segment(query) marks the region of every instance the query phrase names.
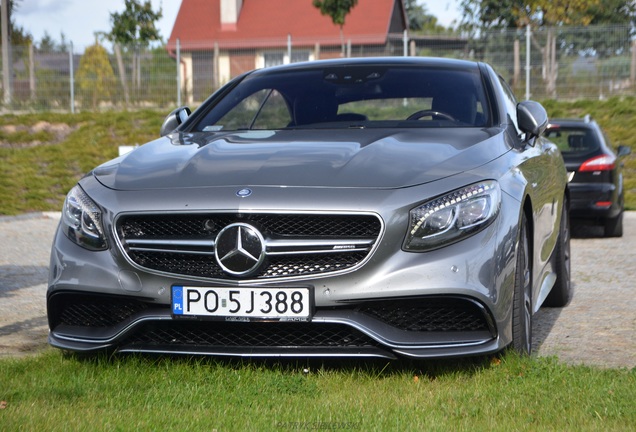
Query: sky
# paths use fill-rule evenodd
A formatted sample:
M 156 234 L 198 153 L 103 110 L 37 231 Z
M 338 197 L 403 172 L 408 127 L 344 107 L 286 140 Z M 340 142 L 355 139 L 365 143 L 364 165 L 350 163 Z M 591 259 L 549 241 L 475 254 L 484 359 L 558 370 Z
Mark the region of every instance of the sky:
M 94 34 L 96 31 L 107 32 L 111 29 L 110 14 L 114 12 L 121 12 L 125 9 L 123 0 L 22 0 L 14 17 L 15 22 L 33 36 L 36 43 L 41 40 L 46 31 L 59 44 L 62 31 L 67 41 L 73 42 L 74 52 L 79 53 L 83 52 L 85 47 L 93 44 L 95 40 Z M 425 5 L 429 13 L 437 17 L 441 25 L 447 26 L 454 20 L 458 20 L 459 16 L 458 7 L 458 0 L 420 0 L 420 3 Z M 181 1 L 177 0 L 150 0 L 155 11 L 161 6 L 163 10 L 163 17 L 157 24 L 164 42 L 169 38 Z

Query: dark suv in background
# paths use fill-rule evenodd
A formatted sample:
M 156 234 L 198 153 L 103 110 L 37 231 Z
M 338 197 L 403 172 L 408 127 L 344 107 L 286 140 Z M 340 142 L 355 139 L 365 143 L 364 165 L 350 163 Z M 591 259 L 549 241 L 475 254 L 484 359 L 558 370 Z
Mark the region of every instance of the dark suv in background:
M 599 125 L 588 116 L 582 119 L 552 119 L 545 136 L 556 144 L 562 153 L 569 176 L 570 188 L 570 215 L 573 220 L 580 222 L 589 222 L 602 225 L 606 237 L 621 237 L 623 232 L 624 190 L 621 157 L 630 154 L 631 150 L 628 146 L 619 146 L 615 152 Z

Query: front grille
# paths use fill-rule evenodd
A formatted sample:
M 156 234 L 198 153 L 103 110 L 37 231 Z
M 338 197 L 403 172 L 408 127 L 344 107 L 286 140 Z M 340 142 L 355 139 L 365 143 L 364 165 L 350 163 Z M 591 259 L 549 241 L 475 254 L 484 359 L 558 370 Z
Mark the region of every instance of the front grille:
M 117 219 L 116 229 L 123 251 L 132 262 L 147 270 L 178 275 L 215 279 L 236 279 L 240 277 L 255 279 L 265 279 L 324 274 L 353 268 L 360 264 L 369 256 L 381 235 L 382 223 L 378 216 L 366 214 L 337 214 L 333 215 L 303 214 L 155 214 L 125 215 Z M 265 245 L 265 258 L 259 268 L 243 275 L 229 274 L 222 269 L 215 256 L 215 242 L 221 230 L 233 223 L 248 224 L 262 234 Z
M 485 311 L 475 303 L 464 299 L 463 298 L 431 298 L 377 301 L 367 303 L 357 306 L 355 310 L 373 317 L 387 324 L 400 329 L 415 332 L 457 332 L 491 330 Z
M 70 326 L 96 328 L 108 328 L 116 325 L 147 309 L 148 305 L 135 299 L 122 297 L 110 297 L 94 295 L 86 295 L 71 293 L 54 295 L 49 301 L 49 318 L 51 329 L 61 324 Z
M 244 323 L 236 322 L 231 323 L 211 321 L 183 321 L 147 323 L 140 327 L 133 336 L 122 342 L 122 346 L 140 345 L 149 346 L 200 346 L 211 348 L 241 347 L 264 348 L 290 348 L 294 347 L 323 348 L 379 347 L 377 342 L 349 326 L 333 324 L 259 322 Z

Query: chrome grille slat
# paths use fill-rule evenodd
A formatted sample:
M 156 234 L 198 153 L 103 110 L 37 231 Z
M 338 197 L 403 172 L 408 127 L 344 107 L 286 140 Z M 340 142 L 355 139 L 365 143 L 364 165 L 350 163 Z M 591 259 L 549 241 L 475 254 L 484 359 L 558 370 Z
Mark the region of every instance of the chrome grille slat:
M 274 248 L 279 247 L 279 248 L 286 247 L 318 247 L 322 246 L 327 247 L 331 247 L 353 245 L 359 246 L 359 245 L 368 247 L 372 245 L 375 239 L 349 240 L 319 240 L 313 239 L 311 240 L 272 240 L 268 241 L 268 245 Z
M 296 251 L 280 251 L 282 252 L 268 251 L 267 254 L 268 256 L 285 255 L 291 255 L 314 254 L 327 254 L 347 252 L 361 252 L 368 251 L 370 248 L 350 248 L 352 249 L 340 250 L 342 249 L 336 250 L 309 250 L 311 249 L 306 250 Z
M 181 240 L 161 240 L 153 239 L 149 240 L 131 239 L 126 241 L 130 246 L 141 245 L 151 245 L 149 246 L 158 245 L 169 245 L 187 247 L 214 247 L 214 240 L 189 240 L 185 239 Z
M 149 248 L 131 247 L 129 251 L 140 252 L 156 252 L 173 253 L 177 253 L 193 255 L 206 255 L 213 256 L 215 255 L 214 251 L 205 251 L 187 250 L 179 249 L 157 248 Z
M 121 249 L 129 260 L 135 265 L 149 271 L 202 278 L 221 279 L 236 279 L 236 276 L 226 275 L 216 262 L 215 245 L 217 235 L 229 224 L 240 222 L 252 225 L 262 233 L 265 243 L 266 262 L 262 270 L 250 278 L 257 279 L 315 275 L 351 269 L 365 261 L 374 249 L 383 227 L 381 219 L 374 214 L 274 214 L 264 213 L 246 214 L 187 213 L 183 214 L 140 214 L 120 216 L 116 221 L 116 231 Z

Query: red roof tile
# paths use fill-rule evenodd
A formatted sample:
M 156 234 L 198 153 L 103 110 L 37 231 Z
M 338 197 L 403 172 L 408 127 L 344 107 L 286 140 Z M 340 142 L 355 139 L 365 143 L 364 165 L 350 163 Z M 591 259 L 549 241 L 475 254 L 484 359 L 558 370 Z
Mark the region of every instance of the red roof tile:
M 222 25 L 220 18 L 220 0 L 183 0 L 168 43 L 168 49 L 174 49 L 178 38 L 182 46 L 191 49 L 209 49 L 216 41 L 223 48 L 281 46 L 285 44 L 289 33 L 292 38 L 294 46 L 311 45 L 318 43 L 325 45 L 337 45 L 341 43 L 339 26 L 333 24 L 329 16 L 324 16 L 312 4 L 312 0 L 244 0 L 236 25 Z M 397 3 L 397 20 L 400 32 L 406 24 L 404 10 L 401 0 L 360 0 L 345 19 L 343 34 L 345 40 L 351 40 L 352 44 L 384 44 L 391 27 L 393 13 Z

